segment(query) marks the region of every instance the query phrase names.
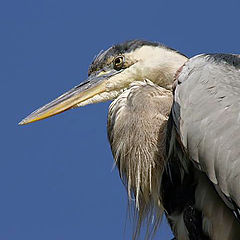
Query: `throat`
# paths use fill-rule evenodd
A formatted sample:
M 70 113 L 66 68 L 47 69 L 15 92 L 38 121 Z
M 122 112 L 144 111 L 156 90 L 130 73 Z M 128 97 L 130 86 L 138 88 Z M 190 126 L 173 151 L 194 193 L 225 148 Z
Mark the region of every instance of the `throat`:
M 138 230 L 145 219 L 155 230 L 159 224 L 163 211 L 161 204 L 160 193 L 161 175 L 164 167 L 165 155 L 165 143 L 166 125 L 172 102 L 172 95 L 170 91 L 155 85 L 149 81 L 143 82 L 136 82 L 132 84 L 130 88 L 125 91 L 110 105 L 108 117 L 108 135 L 113 155 L 119 170 L 120 176 L 127 188 L 130 204 L 135 204 Z

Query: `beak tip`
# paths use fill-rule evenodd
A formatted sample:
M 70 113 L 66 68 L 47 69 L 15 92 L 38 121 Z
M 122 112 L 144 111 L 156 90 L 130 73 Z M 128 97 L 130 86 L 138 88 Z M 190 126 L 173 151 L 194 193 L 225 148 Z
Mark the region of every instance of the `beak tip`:
M 27 124 L 26 120 L 24 119 L 17 124 L 19 125 L 23 125 Z

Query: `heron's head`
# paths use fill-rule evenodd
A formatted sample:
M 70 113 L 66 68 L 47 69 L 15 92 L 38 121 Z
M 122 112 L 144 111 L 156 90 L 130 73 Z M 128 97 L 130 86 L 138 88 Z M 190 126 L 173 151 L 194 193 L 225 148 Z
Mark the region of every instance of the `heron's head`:
M 172 49 L 158 43 L 154 43 L 146 41 L 137 40 L 133 40 L 118 44 L 113 46 L 105 51 L 101 51 L 93 61 L 89 68 L 87 80 L 62 95 L 56 99 L 35 111 L 19 123 L 21 125 L 29 123 L 43 119 L 57 114 L 72 108 L 83 106 L 88 104 L 102 102 L 114 99 L 126 89 L 129 88 L 130 84 L 135 81 L 144 81 L 145 79 L 149 79 L 156 84 L 167 89 L 171 89 L 174 76 L 178 68 L 182 66 L 186 61 L 187 57 Z

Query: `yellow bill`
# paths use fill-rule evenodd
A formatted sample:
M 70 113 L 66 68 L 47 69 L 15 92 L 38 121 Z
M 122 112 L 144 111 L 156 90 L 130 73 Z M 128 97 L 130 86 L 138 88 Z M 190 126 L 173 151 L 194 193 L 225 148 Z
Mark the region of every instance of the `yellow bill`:
M 119 73 L 113 70 L 106 72 L 100 71 L 93 76 L 91 76 L 84 82 L 65 93 L 51 102 L 38 109 L 32 113 L 20 122 L 19 125 L 23 125 L 44 119 L 60 113 L 72 108 L 77 107 L 81 103 L 90 99 L 99 94 L 106 92 L 106 83 L 109 78 L 114 75 Z

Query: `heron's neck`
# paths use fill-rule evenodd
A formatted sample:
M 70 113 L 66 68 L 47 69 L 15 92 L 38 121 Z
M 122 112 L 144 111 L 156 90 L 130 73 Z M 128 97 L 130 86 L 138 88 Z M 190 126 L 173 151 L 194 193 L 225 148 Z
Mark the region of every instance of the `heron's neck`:
M 161 46 L 157 47 L 151 46 L 144 46 L 135 51 L 134 56 L 135 57 L 142 60 L 139 61 L 140 66 L 138 73 L 142 79 L 148 79 L 158 85 L 167 89 L 171 89 L 174 79 L 174 77 L 177 71 L 188 59 L 187 57 L 173 50 Z

